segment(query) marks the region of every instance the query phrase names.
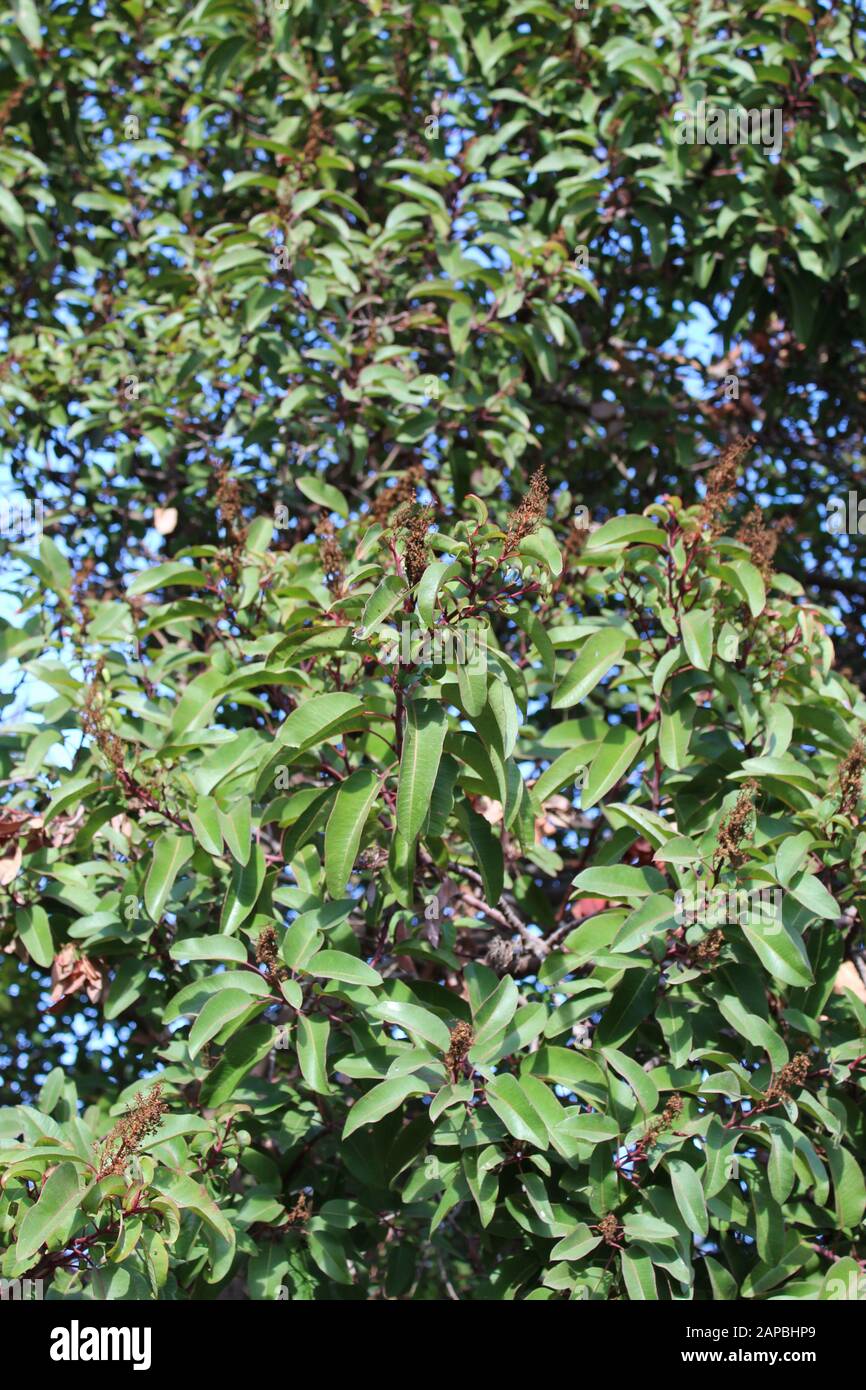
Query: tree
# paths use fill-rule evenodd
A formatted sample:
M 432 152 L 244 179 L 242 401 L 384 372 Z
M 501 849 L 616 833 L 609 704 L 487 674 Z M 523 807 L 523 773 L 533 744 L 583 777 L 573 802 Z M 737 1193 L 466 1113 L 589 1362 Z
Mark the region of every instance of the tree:
M 310 473 L 315 532 L 286 544 L 271 515 L 245 516 L 236 479 L 221 482 L 219 532 L 135 573 L 122 596 L 94 598 L 51 539 L 19 557 L 28 570 L 25 626 L 4 629 L 5 651 L 52 690 L 4 740 L 4 981 L 8 1024 L 36 1039 L 8 1070 L 1 1124 L 3 1276 L 50 1279 L 47 1297 L 371 1299 L 856 1297 L 862 1275 L 864 1012 L 862 984 L 864 697 L 834 666 L 827 614 L 772 565 L 777 533 L 755 523 L 732 535 L 728 521 L 746 451 L 733 445 L 715 465 L 702 501 L 670 499 L 588 529 L 573 492 L 549 489 L 541 470 L 513 506 L 474 494 L 437 512 L 406 476 L 361 508 Z M 103 1070 L 67 1069 L 49 1015 L 33 1013 L 49 969 L 62 1020 L 85 992 L 103 1027 L 89 1040 Z M 65 738 L 72 765 L 60 770 L 46 755 Z
M 22 491 L 47 501 L 54 528 L 93 556 L 104 595 L 152 542 L 154 512 L 178 511 L 183 527 L 167 534 L 166 552 L 210 537 L 217 467 L 229 466 L 248 481 L 249 497 L 289 504 L 301 535 L 316 519 L 294 478 L 319 469 L 356 504 L 385 476 L 421 463 L 459 499 L 503 480 L 518 495 L 541 457 L 553 484 L 565 479 L 598 521 L 617 510 L 639 511 L 665 493 L 687 496 L 719 447 L 750 431 L 756 444 L 739 502 L 757 497 L 774 521 L 793 513 L 793 530 L 782 538 L 784 562 L 805 572 L 813 599 L 840 602 L 839 658 L 861 673 L 865 583 L 853 570 L 862 542 L 827 530 L 827 505 L 859 487 L 864 423 L 863 19 L 859 7 L 771 0 L 762 7 L 658 0 L 650 4 L 420 3 L 292 0 L 100 5 L 21 0 L 0 25 L 0 194 L 5 322 L 0 438 Z M 771 116 L 772 140 L 720 144 L 680 141 L 700 103 Z M 697 309 L 714 335 L 709 354 L 695 349 L 684 328 Z

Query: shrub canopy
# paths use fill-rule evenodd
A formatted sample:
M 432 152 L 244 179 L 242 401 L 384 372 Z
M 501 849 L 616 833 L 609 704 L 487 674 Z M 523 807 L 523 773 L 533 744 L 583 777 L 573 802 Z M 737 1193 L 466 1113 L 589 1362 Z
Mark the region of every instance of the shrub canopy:
M 856 966 L 862 922 L 862 694 L 835 670 L 824 615 L 770 561 L 773 532 L 725 533 L 740 450 L 717 466 L 702 504 L 671 500 L 588 531 L 573 524 L 575 496 L 536 477 L 516 507 L 472 495 L 432 517 L 408 484 L 380 490 L 365 513 L 318 480 L 318 534 L 289 543 L 268 516 L 244 518 L 232 479 L 223 479 L 218 533 L 136 573 L 122 597 L 98 598 L 48 537 L 28 565 L 25 626 L 4 631 L 6 650 L 49 691 L 3 739 L 4 819 L 6 1046 L 18 1052 L 0 1117 L 4 1277 L 49 1276 L 53 1293 L 115 1298 L 440 1298 L 815 1298 L 858 1287 L 864 1205 L 862 1100 L 866 1015 Z M 699 900 L 740 893 L 721 918 Z M 64 771 L 46 760 L 60 739 L 70 754 Z
M 850 565 L 860 545 L 825 529 L 827 502 L 857 488 L 864 433 L 864 22 L 859 8 L 774 0 L 761 6 L 673 0 L 590 0 L 586 7 L 527 0 L 445 4 L 311 0 L 89 3 L 20 1 L 0 23 L 0 264 L 5 324 L 0 371 L 0 439 L 22 489 L 45 500 L 67 539 L 114 566 L 145 550 L 154 506 L 178 506 L 184 521 L 166 548 L 210 539 L 214 464 L 230 463 L 265 503 L 306 504 L 291 478 L 317 467 L 358 500 L 376 477 L 420 461 L 446 475 L 458 497 L 506 477 L 518 493 L 541 457 L 552 481 L 567 479 L 594 514 L 643 508 L 666 492 L 693 497 L 693 477 L 733 435 L 753 431 L 757 441 L 741 495 L 796 521 L 783 546 L 822 602 L 835 595 L 851 617 L 836 639 L 844 662 L 861 672 L 866 586 Z M 778 117 L 782 147 L 678 143 L 677 134 L 700 102 Z

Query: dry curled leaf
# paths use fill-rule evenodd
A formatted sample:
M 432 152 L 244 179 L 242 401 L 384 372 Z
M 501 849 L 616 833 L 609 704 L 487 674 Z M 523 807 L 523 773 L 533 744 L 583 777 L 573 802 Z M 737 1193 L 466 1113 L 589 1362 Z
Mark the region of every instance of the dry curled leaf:
M 0 886 L 7 887 L 16 877 L 21 867 L 23 856 L 23 851 L 20 843 L 9 841 L 0 852 Z
M 65 998 L 77 994 L 83 989 L 92 1005 L 98 1003 L 104 991 L 105 981 L 101 971 L 86 957 L 78 955 L 75 947 L 67 943 L 55 957 L 51 969 L 52 990 L 50 995 L 52 1007 L 61 1004 Z

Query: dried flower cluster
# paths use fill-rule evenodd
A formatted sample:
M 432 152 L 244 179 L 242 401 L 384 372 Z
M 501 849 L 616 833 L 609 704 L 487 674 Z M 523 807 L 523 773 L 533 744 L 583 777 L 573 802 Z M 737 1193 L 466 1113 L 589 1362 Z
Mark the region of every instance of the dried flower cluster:
M 616 1217 L 613 1213 L 609 1213 L 600 1219 L 596 1227 L 606 1244 L 611 1245 L 616 1245 L 619 1231 L 619 1224 Z
M 855 816 L 862 793 L 862 782 L 864 770 L 866 766 L 866 740 L 861 736 L 856 739 L 851 749 L 839 767 L 839 778 L 841 793 L 840 812 L 845 815 Z
M 263 964 L 266 968 L 267 977 L 270 983 L 276 985 L 288 975 L 287 969 L 280 963 L 277 933 L 273 926 L 267 926 L 262 930 L 257 939 L 256 946 L 256 959 L 259 964 Z
M 470 1026 L 463 1021 L 457 1023 L 451 1031 L 450 1038 L 450 1046 L 445 1058 L 445 1064 L 453 1079 L 456 1080 L 462 1068 L 473 1041 L 473 1035 Z
M 239 518 L 242 514 L 242 497 L 240 484 L 237 479 L 232 477 L 226 465 L 220 465 L 216 471 L 217 485 L 215 497 L 221 521 L 235 544 L 242 543 L 246 530 Z
M 745 438 L 738 438 L 725 448 L 718 463 L 709 472 L 707 478 L 707 490 L 700 516 L 701 527 L 708 539 L 714 539 L 724 531 L 723 517 L 736 491 L 742 461 L 752 446 L 752 441 Z
M 773 571 L 772 563 L 783 532 L 792 528 L 794 524 L 790 517 L 784 517 L 766 526 L 762 509 L 756 505 L 747 515 L 737 533 L 737 538 L 749 546 L 751 563 L 759 570 L 765 581 L 770 581 Z
M 714 869 L 724 864 L 735 867 L 744 862 L 746 857 L 740 850 L 741 843 L 750 837 L 751 833 L 749 823 L 754 812 L 754 798 L 758 790 L 756 781 L 748 780 L 743 786 L 733 809 L 723 820 L 719 828 L 716 852 L 714 858 Z
M 316 528 L 316 534 L 319 539 L 319 557 L 325 576 L 325 583 L 330 592 L 336 596 L 342 595 L 345 581 L 343 552 L 337 539 L 334 524 L 326 517 L 319 522 Z
M 96 665 L 85 693 L 84 702 L 81 718 L 81 725 L 85 734 L 92 737 L 97 746 L 110 765 L 119 773 L 124 772 L 124 750 L 122 740 L 106 727 L 102 698 L 103 688 L 101 684 L 101 677 L 104 665 L 104 659 L 100 658 Z
M 400 475 L 394 487 L 385 487 L 379 492 L 370 509 L 370 520 L 384 526 L 393 512 L 417 501 L 417 486 L 423 478 L 424 470 L 420 465 L 415 465 Z
M 483 960 L 491 969 L 501 974 L 506 972 L 512 963 L 515 953 L 515 944 L 506 937 L 497 935 L 493 937 L 489 943 Z
M 641 1143 L 644 1149 L 652 1147 L 657 1141 L 659 1135 L 670 1128 L 675 1122 L 683 1110 L 683 1099 L 678 1093 L 674 1093 L 668 1100 L 661 1115 L 647 1130 Z
M 420 580 L 430 561 L 425 540 L 434 516 L 432 507 L 416 506 L 404 509 L 396 523 L 405 534 L 404 563 L 406 576 L 411 587 L 416 585 Z
M 543 468 L 539 467 L 532 475 L 528 490 L 509 519 L 507 532 L 501 558 L 505 559 L 515 554 L 521 542 L 534 532 L 546 515 L 549 495 L 549 486 Z
M 806 1054 L 800 1053 L 784 1066 L 779 1073 L 771 1082 L 765 1094 L 765 1100 L 769 1101 L 787 1098 L 792 1090 L 803 1086 L 808 1076 L 810 1068 L 809 1058 Z
M 721 928 L 714 928 L 706 934 L 696 946 L 693 953 L 693 960 L 700 965 L 707 965 L 715 962 L 718 958 L 724 942 L 724 934 Z
M 138 1094 L 133 1105 L 118 1121 L 104 1142 L 97 1177 L 97 1181 L 111 1174 L 122 1175 L 127 1165 L 138 1152 L 143 1141 L 158 1131 L 163 1115 L 168 1107 L 162 1096 L 162 1083 L 155 1083 L 146 1097 Z
M 310 1201 L 306 1193 L 301 1192 L 298 1196 L 294 1205 L 288 1213 L 287 1220 L 285 1224 L 289 1226 L 294 1226 L 303 1224 L 309 1220 L 312 1214 L 312 1209 Z

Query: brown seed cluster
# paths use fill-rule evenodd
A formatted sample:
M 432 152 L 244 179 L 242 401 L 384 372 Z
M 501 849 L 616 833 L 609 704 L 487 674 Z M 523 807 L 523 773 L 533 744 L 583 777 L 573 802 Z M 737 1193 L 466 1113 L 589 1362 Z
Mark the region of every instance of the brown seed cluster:
M 445 1058 L 445 1065 L 455 1080 L 462 1067 L 473 1042 L 473 1035 L 470 1026 L 463 1021 L 457 1023 L 450 1033 L 450 1046 Z
M 866 766 L 866 741 L 861 734 L 856 740 L 850 751 L 839 766 L 839 779 L 841 791 L 841 801 L 840 810 L 842 814 L 855 817 L 862 792 L 862 782 L 864 770 Z
M 303 162 L 308 165 L 314 165 L 319 155 L 324 136 L 321 111 L 318 107 L 312 114 L 302 155 Z
M 266 968 L 267 977 L 270 983 L 276 984 L 287 977 L 288 971 L 279 962 L 278 940 L 276 931 L 273 926 L 268 926 L 261 931 L 256 943 L 256 959 L 259 964 L 263 964 Z
M 660 1117 L 650 1125 L 643 1138 L 642 1143 L 644 1149 L 652 1147 L 657 1141 L 659 1135 L 670 1128 L 675 1122 L 683 1110 L 683 1099 L 678 1093 L 674 1093 L 668 1100 Z
M 403 508 L 408 504 L 415 504 L 417 500 L 417 486 L 423 478 L 424 470 L 420 465 L 413 465 L 400 476 L 393 488 L 384 488 L 379 492 L 370 509 L 369 518 L 385 527 L 391 514 L 398 508 Z
M 718 462 L 709 472 L 707 478 L 707 490 L 700 516 L 701 527 L 708 539 L 714 539 L 724 531 L 724 516 L 736 491 L 742 461 L 752 446 L 752 440 L 739 437 L 725 448 Z
M 326 585 L 332 595 L 341 596 L 345 583 L 343 551 L 336 537 L 336 530 L 333 523 L 326 517 L 319 522 L 316 528 L 316 534 L 319 539 L 319 558 L 324 572 Z
M 97 1181 L 109 1175 L 123 1175 L 127 1165 L 138 1152 L 143 1141 L 158 1130 L 163 1115 L 167 1109 L 167 1104 L 162 1098 L 162 1083 L 155 1083 L 147 1095 L 143 1096 L 139 1093 L 130 1109 L 119 1119 L 105 1140 L 97 1176 Z
M 84 704 L 81 716 L 81 725 L 85 734 L 92 737 L 97 746 L 110 765 L 118 772 L 124 772 L 124 748 L 121 739 L 106 726 L 102 698 L 103 691 L 101 677 L 104 666 L 104 659 L 100 658 L 95 667 L 84 697 Z
M 751 837 L 749 823 L 754 811 L 754 798 L 758 790 L 756 781 L 750 780 L 744 784 L 733 809 L 723 820 L 719 828 L 717 846 L 714 858 L 714 869 L 724 864 L 735 867 L 745 862 L 746 855 L 742 853 L 740 847 L 743 841 Z
M 429 562 L 426 539 L 434 515 L 432 507 L 416 506 L 404 509 L 398 521 L 401 530 L 405 533 L 404 564 L 407 580 L 413 588 L 420 580 Z
M 81 558 L 73 576 L 71 590 L 72 603 L 77 607 L 81 616 L 82 626 L 86 627 L 91 620 L 92 616 L 88 603 L 88 594 L 96 564 L 95 558 L 89 555 Z
M 693 956 L 694 961 L 700 965 L 708 965 L 714 963 L 718 958 L 724 942 L 724 934 L 721 928 L 714 928 L 704 936 L 694 949 Z
M 288 1213 L 287 1220 L 285 1224 L 289 1226 L 295 1226 L 304 1224 L 309 1220 L 312 1214 L 312 1208 L 308 1195 L 302 1192 L 298 1196 L 293 1208 Z
M 616 1245 L 619 1228 L 616 1216 L 612 1213 L 608 1213 L 599 1221 L 596 1227 L 605 1242 L 609 1245 Z
M 242 496 L 240 483 L 231 474 L 227 466 L 223 464 L 216 469 L 217 485 L 215 497 L 221 521 L 236 545 L 242 543 L 247 530 L 239 519 L 242 515 Z
M 765 1100 L 769 1101 L 788 1098 L 792 1090 L 803 1086 L 809 1074 L 810 1064 L 808 1056 L 804 1053 L 800 1053 L 784 1066 L 779 1073 L 771 1082 L 765 1094 Z
M 783 532 L 792 528 L 794 524 L 790 517 L 785 517 L 773 522 L 769 526 L 765 524 L 762 509 L 756 505 L 747 515 L 737 533 L 737 538 L 749 546 L 751 563 L 759 570 L 766 582 L 772 578 L 773 570 L 772 563 Z
M 506 559 L 516 552 L 521 542 L 534 532 L 546 515 L 549 495 L 549 486 L 543 469 L 540 465 L 531 477 L 529 489 L 509 519 L 507 532 L 501 558 Z
M 502 974 L 506 972 L 512 963 L 515 952 L 515 945 L 509 938 L 501 936 L 494 936 L 489 943 L 483 961 L 492 969 L 498 973 Z
M 389 851 L 379 846 L 373 846 L 361 851 L 357 859 L 356 864 L 359 869 L 367 870 L 375 873 L 379 871 L 389 862 Z

